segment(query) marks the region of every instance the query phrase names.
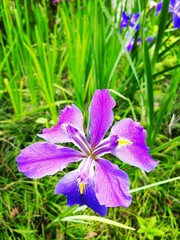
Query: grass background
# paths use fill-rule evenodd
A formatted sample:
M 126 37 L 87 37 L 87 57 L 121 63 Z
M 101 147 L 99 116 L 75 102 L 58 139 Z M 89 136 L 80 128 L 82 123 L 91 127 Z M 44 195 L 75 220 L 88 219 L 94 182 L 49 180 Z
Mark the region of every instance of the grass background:
M 29 239 L 163 239 L 179 239 L 180 235 L 178 231 L 179 221 L 180 203 L 179 180 L 173 181 L 160 186 L 159 182 L 172 179 L 179 176 L 179 157 L 179 96 L 178 91 L 180 75 L 180 66 L 179 29 L 173 29 L 172 17 L 168 12 L 169 1 L 164 1 L 162 12 L 159 16 L 155 17 L 155 9 L 150 7 L 151 1 L 118 1 L 121 7 L 119 12 L 118 7 L 112 8 L 111 1 L 72 1 L 55 4 L 46 0 L 39 1 L 27 0 L 1 0 L 0 5 L 0 172 L 0 238 L 4 240 Z M 15 160 L 21 149 L 39 140 L 36 134 L 41 132 L 43 128 L 50 127 L 57 122 L 58 112 L 68 104 L 75 103 L 82 111 L 87 123 L 87 109 L 94 91 L 99 88 L 109 88 L 117 104 L 115 110 L 115 122 L 128 116 L 139 122 L 148 130 L 147 142 L 150 147 L 153 158 L 161 162 L 153 172 L 147 174 L 136 168 L 125 165 L 113 157 L 108 157 L 111 161 L 117 164 L 129 174 L 132 190 L 156 182 L 156 186 L 132 193 L 133 201 L 129 209 L 119 208 L 110 208 L 106 218 L 133 227 L 135 231 L 116 227 L 112 224 L 88 220 L 95 215 L 91 210 L 74 207 L 70 208 L 66 206 L 66 198 L 60 195 L 54 195 L 54 187 L 61 177 L 71 169 L 76 168 L 75 164 L 70 166 L 63 172 L 37 180 L 28 179 L 18 172 Z M 122 10 L 135 13 L 139 10 L 141 29 L 137 33 L 132 29 L 124 29 L 120 35 L 119 26 Z M 144 41 L 140 46 L 136 45 L 129 54 L 125 48 L 128 41 L 127 34 L 132 37 L 145 39 L 149 36 L 154 36 L 152 43 L 148 44 Z M 62 221 L 64 217 L 72 216 L 85 215 L 86 220 Z

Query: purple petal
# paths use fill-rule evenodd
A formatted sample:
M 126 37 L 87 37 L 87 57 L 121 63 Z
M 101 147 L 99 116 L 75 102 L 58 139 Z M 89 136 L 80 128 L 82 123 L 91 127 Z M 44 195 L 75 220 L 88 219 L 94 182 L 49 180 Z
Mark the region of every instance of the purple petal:
M 90 153 L 91 149 L 91 148 L 87 140 L 84 135 L 85 134 L 80 133 L 77 129 L 69 125 L 68 127 L 67 125 L 67 131 L 69 135 L 69 136 L 72 140 L 72 141 L 84 154 L 88 155 Z
M 137 40 L 137 45 L 140 45 L 142 42 L 142 40 L 139 36 Z
M 135 29 L 136 30 L 140 30 L 140 23 L 137 23 L 138 20 L 140 16 L 140 15 L 139 11 L 138 13 L 132 15 L 130 22 L 130 26 L 132 27 L 136 26 Z
M 136 144 L 132 144 L 132 145 L 123 146 L 118 148 L 114 151 L 111 153 L 113 154 L 121 160 L 126 163 L 130 164 L 130 165 L 138 167 L 147 172 L 151 171 L 152 170 L 157 166 L 159 162 L 154 161 L 150 155 L 149 154 L 147 150 L 141 147 Z
M 176 4 L 177 1 L 178 3 L 178 0 L 170 0 L 170 4 L 172 8 L 174 8 Z
M 134 45 L 134 43 L 135 41 L 133 37 L 126 46 L 127 51 L 130 52 L 132 49 Z
M 129 190 L 129 179 L 127 174 L 119 169 L 118 166 L 104 159 L 97 159 L 95 162 L 96 171 L 95 172 L 95 180 L 94 178 L 96 196 L 98 200 L 101 205 L 105 205 L 107 207 L 116 207 L 121 206 L 128 207 L 131 203 L 132 199 L 130 193 L 128 192 Z
M 79 172 L 80 171 L 76 170 L 70 172 L 63 177 L 57 185 L 55 189 L 55 194 L 62 194 L 66 196 L 67 196 L 68 200 L 67 201 L 67 205 L 71 206 L 75 204 L 84 205 L 86 205 L 94 211 L 99 214 L 103 216 L 105 216 L 107 212 L 107 208 L 104 206 L 99 204 L 94 191 L 94 183 L 93 181 L 89 179 L 86 184 L 84 193 L 82 195 L 80 192 L 78 180 L 79 176 Z
M 126 118 L 116 123 L 112 128 L 110 133 L 110 137 L 112 135 L 117 135 L 119 139 L 120 138 L 129 140 L 143 147 L 148 149 L 146 145 L 145 138 L 146 140 L 146 132 L 143 128 L 139 122 L 135 122 L 131 119 L 130 118 Z
M 59 171 L 60 171 L 66 167 L 69 163 L 76 162 L 83 158 L 83 154 L 71 148 L 58 146 L 54 144 L 45 142 L 39 142 L 29 146 L 23 150 L 21 152 L 18 156 L 16 160 L 18 164 L 18 169 L 19 171 L 24 173 L 27 177 L 37 179 L 43 177 L 47 175 L 52 175 Z
M 161 12 L 162 8 L 163 2 L 159 2 L 156 6 L 156 11 L 155 16 L 156 16 Z
M 151 37 L 147 37 L 146 40 L 149 44 L 152 40 L 153 42 L 154 36 L 149 36 Z
M 43 130 L 43 134 L 38 134 L 38 136 L 44 139 L 53 143 L 60 143 L 71 142 L 72 139 L 70 138 L 66 128 L 69 125 L 73 126 L 81 132 L 83 132 L 83 117 L 81 112 L 80 109 L 73 104 L 72 106 L 66 106 L 64 110 L 62 110 L 60 116 L 59 115 L 59 120 L 57 125 L 49 129 L 47 129 L 47 128 Z
M 174 29 L 175 28 L 180 28 L 180 16 L 179 15 L 174 13 L 173 16 Z
M 111 96 L 108 90 L 96 90 L 92 99 L 92 100 L 89 111 L 90 111 L 90 119 L 91 123 L 90 128 L 90 142 L 92 147 L 94 147 L 98 145 L 105 135 L 107 131 L 110 127 L 112 124 L 114 118 L 112 109 L 115 105 L 116 104 L 114 100 Z
M 130 18 L 123 10 L 122 15 L 122 19 L 120 23 L 120 31 L 124 28 L 128 26 L 129 24 Z
M 152 170 L 157 166 L 158 162 L 155 162 L 149 154 L 149 149 L 146 145 L 146 132 L 140 124 L 141 123 L 135 122 L 131 119 L 128 118 L 120 121 L 112 127 L 110 135 L 117 135 L 121 143 L 125 142 L 124 143 L 126 144 L 119 144 L 119 145 L 116 149 L 112 151 L 112 155 L 113 154 L 119 158 L 124 162 L 134 166 L 136 166 L 148 172 Z
M 117 140 L 117 136 L 111 136 L 109 139 L 109 137 L 100 142 L 100 143 L 94 150 L 92 154 L 93 156 L 97 158 L 98 157 L 102 156 L 108 153 L 110 153 L 116 148 L 118 144 Z

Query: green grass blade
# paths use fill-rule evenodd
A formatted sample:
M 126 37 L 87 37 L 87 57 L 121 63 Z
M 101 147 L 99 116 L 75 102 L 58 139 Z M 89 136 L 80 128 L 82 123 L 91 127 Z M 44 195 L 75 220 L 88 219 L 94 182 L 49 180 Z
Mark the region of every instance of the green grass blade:
M 129 192 L 132 193 L 148 189 L 154 187 L 164 184 L 178 180 L 180 180 L 180 176 L 178 177 L 177 177 L 169 179 L 162 181 L 161 181 L 151 184 L 145 186 L 130 190 Z
M 146 112 L 148 117 L 148 122 L 149 128 L 148 126 L 147 144 L 150 145 L 151 145 L 151 136 L 153 128 L 154 116 L 154 99 L 153 84 L 153 80 L 152 76 L 151 65 L 150 60 L 149 53 L 146 40 L 145 42 L 144 40 L 144 67 L 145 81 L 146 87 L 147 101 L 147 105 L 146 103 L 147 108 Z
M 158 33 L 157 35 L 155 47 L 152 60 L 152 71 L 157 60 L 159 51 L 161 46 L 161 44 L 164 34 L 166 27 L 167 19 L 168 15 L 169 1 L 170 0 L 164 0 L 163 3 L 162 10 L 160 15 L 160 19 L 158 27 Z
M 158 147 L 151 150 L 150 153 L 153 154 L 157 154 L 158 152 L 167 148 L 171 145 L 175 144 L 175 146 L 179 145 L 180 144 L 179 140 L 180 142 L 180 136 L 178 137 L 177 137 L 173 139 L 166 143 L 165 143 Z
M 111 220 L 109 219 L 95 216 L 83 215 L 75 215 L 77 216 L 72 216 L 66 217 L 60 220 L 63 221 L 70 221 L 81 220 L 92 221 L 96 221 L 107 224 L 118 227 L 126 229 L 135 231 L 135 229 L 131 227 L 125 225 Z

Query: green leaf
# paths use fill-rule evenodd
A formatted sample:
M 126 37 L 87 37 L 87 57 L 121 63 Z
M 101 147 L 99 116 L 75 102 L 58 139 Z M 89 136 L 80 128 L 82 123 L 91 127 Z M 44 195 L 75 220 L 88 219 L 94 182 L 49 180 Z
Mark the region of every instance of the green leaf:
M 84 215 L 75 215 L 77 216 L 72 216 L 66 217 L 61 219 L 61 221 L 74 221 L 79 220 L 77 221 L 81 220 L 92 221 L 96 221 L 111 225 L 122 228 L 130 230 L 133 230 L 134 232 L 135 229 L 131 227 L 125 225 L 111 220 L 106 218 L 94 216 Z

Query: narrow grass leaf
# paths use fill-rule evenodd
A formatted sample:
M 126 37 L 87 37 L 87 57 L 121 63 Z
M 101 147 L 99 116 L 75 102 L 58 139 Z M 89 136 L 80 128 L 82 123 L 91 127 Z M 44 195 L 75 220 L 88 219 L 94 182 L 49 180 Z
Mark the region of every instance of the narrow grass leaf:
M 175 143 L 177 144 L 173 147 L 175 147 L 180 144 L 180 136 L 178 137 L 177 137 L 164 144 L 163 144 L 160 146 L 151 150 L 150 153 L 155 155 L 156 154 L 162 150 L 166 149 L 167 148 L 173 144 Z
M 158 186 L 164 184 L 178 180 L 180 180 L 180 176 L 178 177 L 172 178 L 162 181 L 161 181 L 151 184 L 145 186 L 130 190 L 129 192 L 132 193 L 137 192 L 142 190 L 146 190 L 146 189 Z
M 157 35 L 155 47 L 152 60 L 152 71 L 157 60 L 160 47 L 161 47 L 161 43 L 163 38 L 166 27 L 167 19 L 168 15 L 169 1 L 170 0 L 164 0 L 163 2 L 162 11 L 161 11 L 159 23 L 158 28 L 158 33 Z
M 82 215 L 75 215 L 77 216 L 72 216 L 66 217 L 60 220 L 63 221 L 71 221 L 69 222 L 76 220 L 81 220 L 92 221 L 96 221 L 107 224 L 122 228 L 135 231 L 135 229 L 131 227 L 125 225 L 111 220 L 106 218 L 96 216 Z
M 147 101 L 147 105 L 146 103 L 147 108 L 146 112 L 148 117 L 149 126 L 147 138 L 147 144 L 150 145 L 152 130 L 153 130 L 154 112 L 154 99 L 153 84 L 153 80 L 152 76 L 151 65 L 150 60 L 149 53 L 146 40 L 145 42 L 144 40 L 144 69 L 145 79 L 146 87 Z

